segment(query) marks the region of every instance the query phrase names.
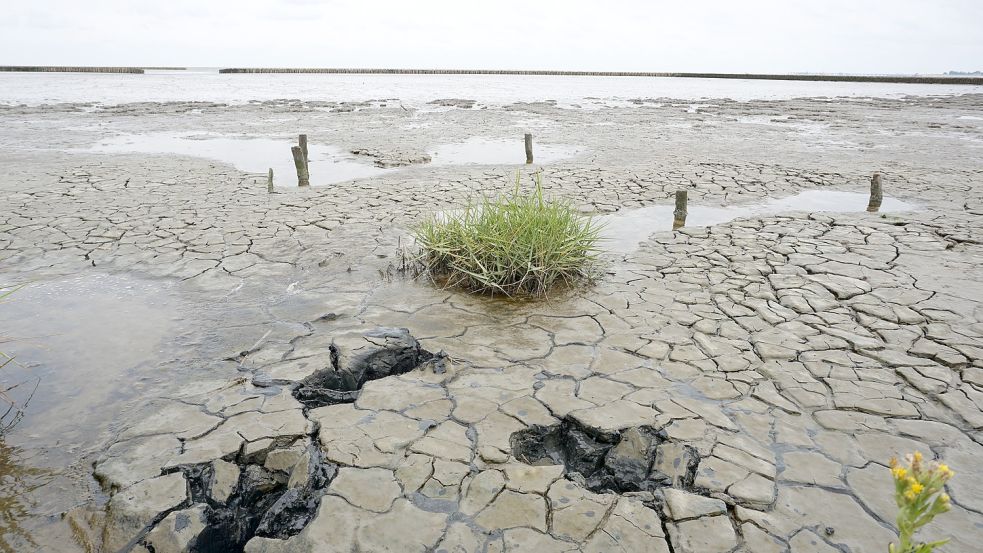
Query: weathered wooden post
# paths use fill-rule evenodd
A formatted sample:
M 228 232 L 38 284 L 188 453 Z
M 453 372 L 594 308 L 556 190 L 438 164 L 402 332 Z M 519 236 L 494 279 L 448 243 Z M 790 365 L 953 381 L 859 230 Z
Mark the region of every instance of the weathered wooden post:
M 883 197 L 881 179 L 881 174 L 877 172 L 874 172 L 871 178 L 870 193 L 870 197 L 867 209 L 868 212 L 878 212 L 881 205 Z
M 303 187 L 310 185 L 309 178 L 309 174 L 303 152 L 299 146 L 293 146 L 291 149 L 298 177 L 298 186 Z
M 674 217 L 673 226 L 673 231 L 684 226 L 687 216 L 687 190 L 678 190 L 675 194 L 675 208 L 673 213 Z
M 268 193 L 272 194 L 274 191 L 274 182 L 273 177 L 274 179 L 274 173 L 272 168 L 269 168 L 268 175 Z
M 299 134 L 299 146 L 303 154 L 305 165 L 309 171 L 309 163 L 308 142 L 308 138 L 306 134 Z
M 533 164 L 532 133 L 526 133 L 524 136 L 525 149 L 526 159 L 526 164 Z

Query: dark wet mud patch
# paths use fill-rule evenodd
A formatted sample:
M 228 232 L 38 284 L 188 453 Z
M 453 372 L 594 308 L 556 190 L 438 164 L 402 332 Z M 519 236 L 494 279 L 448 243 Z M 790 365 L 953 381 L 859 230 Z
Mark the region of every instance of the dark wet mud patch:
M 378 328 L 361 336 L 377 347 L 367 348 L 349 355 L 345 347 L 336 343 L 331 345 L 331 367 L 319 370 L 301 381 L 293 392 L 294 397 L 309 409 L 334 404 L 355 402 L 361 389 L 367 382 L 389 376 L 404 374 L 415 369 L 430 366 L 435 372 L 444 372 L 444 354 L 440 352 L 435 354 L 423 349 L 419 342 L 404 328 Z
M 301 532 L 316 514 L 321 498 L 337 473 L 337 466 L 323 460 L 320 450 L 316 445 L 308 444 L 292 467 L 285 469 L 267 455 L 254 456 L 247 462 L 238 462 L 231 470 L 239 472 L 230 488 L 227 471 L 223 476 L 215 463 L 180 467 L 188 480 L 192 504 L 205 506 L 205 525 L 188 549 L 193 553 L 240 553 L 253 536 L 284 540 Z M 144 542 L 150 551 L 155 551 L 153 542 Z M 290 448 L 270 452 L 285 452 Z
M 531 465 L 564 465 L 566 477 L 597 493 L 653 492 L 664 487 L 688 488 L 692 486 L 699 458 L 694 448 L 667 439 L 664 433 L 648 427 L 629 428 L 612 435 L 596 434 L 569 419 L 556 426 L 534 426 L 512 434 L 510 439 L 513 453 L 518 460 Z
M 477 102 L 472 99 L 448 98 L 442 98 L 428 102 L 429 105 L 434 105 L 444 107 L 453 107 L 463 109 L 470 109 L 474 107 Z
M 404 167 L 414 165 L 421 165 L 430 163 L 431 159 L 430 155 L 423 153 L 398 150 L 399 149 L 380 149 L 367 147 L 350 149 L 350 153 L 353 155 L 370 159 L 376 167 L 386 169 Z

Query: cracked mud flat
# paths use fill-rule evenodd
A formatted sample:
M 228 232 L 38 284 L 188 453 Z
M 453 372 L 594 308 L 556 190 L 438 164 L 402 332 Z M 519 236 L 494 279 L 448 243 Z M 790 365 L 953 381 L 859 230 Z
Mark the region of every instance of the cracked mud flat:
M 0 216 L 1 268 L 5 283 L 108 273 L 164 282 L 194 306 L 180 330 L 163 345 L 170 359 L 151 368 L 167 377 L 136 391 L 136 401 L 105 408 L 113 436 L 93 438 L 80 450 L 74 488 L 44 489 L 62 501 L 27 504 L 15 517 L 23 531 L 2 533 L 5 548 L 22 551 L 98 550 L 206 551 L 229 535 L 216 520 L 248 520 L 244 551 L 600 551 L 745 552 L 883 551 L 893 532 L 888 458 L 917 449 L 945 459 L 957 473 L 950 488 L 954 509 L 931 524 L 929 537 L 954 537 L 942 551 L 973 551 L 983 536 L 983 308 L 981 122 L 983 97 L 965 96 L 897 100 L 829 99 L 702 103 L 666 99 L 592 111 L 561 108 L 547 102 L 423 111 L 370 103 L 348 111 L 296 101 L 232 106 L 184 103 L 0 108 L 0 180 L 7 207 Z M 340 148 L 416 156 L 478 136 L 521 143 L 522 132 L 533 132 L 537 143 L 578 145 L 583 153 L 544 167 L 544 186 L 596 214 L 670 204 L 673 191 L 685 186 L 694 205 L 752 204 L 814 190 L 864 193 L 872 170 L 884 173 L 885 193 L 918 209 L 888 213 L 755 214 L 711 227 L 653 232 L 630 251 L 612 252 L 605 276 L 588 291 L 529 305 L 477 298 L 403 279 L 395 270 L 411 225 L 431 212 L 459 207 L 470 193 L 508 189 L 511 167 L 411 165 L 391 174 L 310 190 L 266 194 L 264 181 L 223 164 L 189 157 L 67 153 L 119 135 L 155 132 L 242 133 L 279 138 L 303 132 Z M 364 380 L 353 401 L 308 408 L 293 395 L 301 381 L 382 347 L 377 328 L 406 328 L 426 352 L 447 352 L 440 368 L 426 362 L 393 376 Z M 639 486 L 591 483 L 602 478 L 515 448 L 517 434 L 575 427 L 610 451 L 635 450 L 618 474 L 648 474 Z M 11 436 L 28 448 L 55 447 L 57 438 L 27 424 Z M 262 531 L 262 517 L 291 490 L 284 507 Z M 661 469 L 656 466 L 687 468 L 674 478 Z M 672 445 L 680 455 L 657 454 Z

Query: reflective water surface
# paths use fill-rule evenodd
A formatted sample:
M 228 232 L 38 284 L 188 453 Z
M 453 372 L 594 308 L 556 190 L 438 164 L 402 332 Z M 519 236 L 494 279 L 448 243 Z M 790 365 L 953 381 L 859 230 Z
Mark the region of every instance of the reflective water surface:
M 101 141 L 87 151 L 105 153 L 175 154 L 205 158 L 227 163 L 244 172 L 266 174 L 271 167 L 274 171 L 274 185 L 279 186 L 297 186 L 297 175 L 290 147 L 297 145 L 296 139 L 277 139 L 254 137 L 232 137 L 207 134 L 150 133 L 144 134 L 122 135 Z M 379 175 L 390 171 L 358 160 L 337 147 L 310 142 L 308 147 L 310 180 L 313 186 L 330 184 Z
M 183 155 L 210 159 L 229 164 L 246 173 L 267 174 L 269 168 L 274 169 L 274 186 L 289 187 L 297 186 L 297 178 L 291 150 L 297 139 L 277 139 L 258 137 L 234 137 L 203 133 L 195 134 L 163 132 L 157 133 L 122 135 L 106 139 L 83 151 L 101 153 L 130 153 Z M 463 142 L 439 145 L 430 152 L 433 166 L 464 165 L 517 165 L 525 163 L 524 143 L 520 134 L 515 140 L 497 140 L 475 137 Z M 318 143 L 312 138 L 309 144 L 309 165 L 311 186 L 326 185 L 382 175 L 400 170 L 376 167 L 367 160 L 361 160 L 337 147 Z M 583 150 L 570 145 L 534 144 L 534 158 L 537 166 L 571 158 Z
M 790 196 L 765 200 L 761 202 L 728 206 L 704 206 L 691 201 L 687 207 L 686 227 L 704 227 L 725 223 L 742 217 L 765 216 L 793 212 L 834 212 L 838 213 L 865 212 L 870 196 L 866 193 L 848 192 L 828 190 L 809 190 Z M 620 253 L 627 253 L 636 250 L 639 242 L 645 240 L 654 232 L 672 230 L 674 205 L 657 205 L 637 209 L 623 210 L 616 213 L 597 217 L 598 222 L 603 224 L 602 235 L 604 239 L 602 246 L 604 250 Z M 914 205 L 885 196 L 880 209 L 880 213 L 900 212 L 914 210 Z
M 916 84 L 786 81 L 649 77 L 594 77 L 495 75 L 399 75 L 261 74 L 219 74 L 217 68 L 192 68 L 186 71 L 150 71 L 142 75 L 80 73 L 0 73 L 0 104 L 19 104 L 36 105 L 67 102 L 112 105 L 140 102 L 208 101 L 232 104 L 283 99 L 337 102 L 394 99 L 407 106 L 429 109 L 428 102 L 445 98 L 471 99 L 487 105 L 503 105 L 517 102 L 556 101 L 558 106 L 591 108 L 638 105 L 633 100 L 650 98 L 755 100 L 809 97 L 857 97 L 902 98 L 906 96 L 954 95 L 983 92 L 983 86 Z
M 519 135 L 516 140 L 491 140 L 479 137 L 473 137 L 463 142 L 447 144 L 438 146 L 430 152 L 433 165 L 456 165 L 471 164 L 482 165 L 525 164 L 525 152 L 523 139 Z M 534 141 L 534 161 L 536 165 L 542 165 L 574 157 L 583 150 L 574 146 L 553 144 L 539 144 Z
M 99 491 L 89 476 L 90 467 L 81 461 L 99 452 L 109 439 L 125 403 L 143 390 L 157 389 L 169 376 L 158 372 L 161 360 L 167 358 L 162 346 L 179 325 L 179 303 L 166 284 L 130 277 L 98 274 L 30 284 L 24 285 L 0 305 L 0 350 L 16 358 L 0 372 L 0 385 L 5 388 L 18 383 L 38 383 L 22 421 L 0 439 L 0 551 L 74 551 L 68 529 L 61 520 L 61 514 Z M 15 401 L 25 402 L 29 387 L 10 394 Z

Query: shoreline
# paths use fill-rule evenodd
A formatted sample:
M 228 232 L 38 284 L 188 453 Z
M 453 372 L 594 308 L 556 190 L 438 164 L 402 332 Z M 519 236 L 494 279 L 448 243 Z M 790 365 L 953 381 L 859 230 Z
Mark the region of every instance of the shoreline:
M 917 84 L 983 85 L 983 77 L 968 76 L 874 75 L 779 74 L 761 73 L 653 72 L 625 71 L 580 71 L 481 69 L 422 69 L 376 68 L 304 68 L 234 67 L 217 69 L 219 74 L 351 74 L 374 75 L 502 75 L 525 76 L 685 78 L 710 79 L 793 81 Z M 186 67 L 165 67 L 161 66 L 133 67 L 90 66 L 0 66 L 0 72 L 90 73 L 145 74 L 145 70 L 186 70 Z
M 512 70 L 462 69 L 406 69 L 384 68 L 224 68 L 219 70 L 220 74 L 391 74 L 418 75 L 505 75 L 528 76 L 587 76 L 610 77 L 654 77 L 771 80 L 857 82 L 983 85 L 983 77 L 972 77 L 865 75 L 779 74 L 671 72 L 588 71 Z

